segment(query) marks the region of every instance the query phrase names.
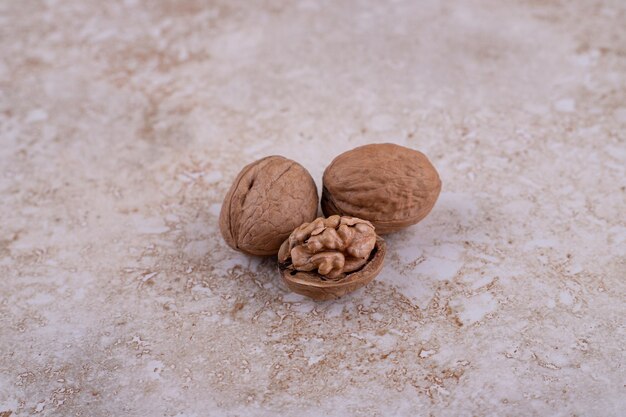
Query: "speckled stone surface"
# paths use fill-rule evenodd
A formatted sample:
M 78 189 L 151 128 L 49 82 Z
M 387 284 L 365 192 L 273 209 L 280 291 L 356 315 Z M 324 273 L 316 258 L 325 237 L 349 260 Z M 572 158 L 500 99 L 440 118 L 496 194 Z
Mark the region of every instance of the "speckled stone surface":
M 89 416 L 620 416 L 626 408 L 625 367 L 626 259 L 626 4 L 622 1 L 270 1 L 19 1 L 0 1 L 0 416 Z M 287 292 L 271 259 L 246 257 L 229 249 L 218 234 L 217 219 L 223 196 L 241 166 L 267 154 L 281 154 L 302 162 L 320 185 L 323 168 L 336 155 L 359 144 L 393 141 L 426 152 L 441 174 L 444 189 L 432 213 L 421 223 L 388 238 L 388 261 L 376 282 L 337 302 L 316 303 Z

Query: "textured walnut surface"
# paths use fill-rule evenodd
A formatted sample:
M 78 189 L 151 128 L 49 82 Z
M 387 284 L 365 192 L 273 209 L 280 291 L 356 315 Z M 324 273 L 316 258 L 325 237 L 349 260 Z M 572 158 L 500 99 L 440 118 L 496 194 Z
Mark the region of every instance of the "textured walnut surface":
M 376 227 L 378 234 L 396 231 L 420 221 L 430 212 L 438 197 L 441 189 L 441 181 L 436 170 L 424 154 L 416 150 L 394 144 L 386 143 L 365 145 L 341 154 L 334 159 L 324 172 L 323 181 L 322 209 L 327 216 L 335 214 L 353 216 L 371 221 Z
M 316 270 L 308 271 L 296 269 L 289 259 L 278 264 L 278 271 L 287 288 L 297 294 L 304 295 L 317 301 L 337 300 L 371 283 L 379 274 L 383 267 L 387 249 L 386 243 L 380 236 L 376 236 L 374 246 L 366 261 L 353 259 L 352 267 L 344 267 L 344 272 L 333 279 L 321 274 Z M 334 251 L 329 254 L 328 258 L 332 259 L 338 253 Z M 314 263 L 311 268 L 317 268 Z M 324 266 L 320 264 L 320 269 Z
M 306 223 L 295 229 L 281 247 L 278 256 L 278 260 L 283 263 L 290 260 L 294 268 L 299 271 L 316 271 L 320 274 L 330 279 L 339 279 L 347 273 L 357 271 L 365 265 L 376 243 L 376 234 L 371 223 L 360 219 L 349 217 L 332 216 L 328 218 L 318 218 L 310 223 Z
M 622 0 L 355 0 L 243 1 L 221 0 L 0 0 L 0 416 L 21 417 L 481 417 L 502 416 L 621 417 L 626 406 L 624 371 L 626 154 L 624 140 L 626 129 L 626 2 Z M 360 145 L 385 141 L 424 151 L 439 171 L 444 187 L 431 213 L 421 223 L 385 237 L 387 252 L 384 266 L 374 282 L 335 301 L 319 302 L 289 291 L 276 273 L 276 259 L 247 256 L 226 246 L 218 226 L 219 210 L 235 176 L 245 164 L 268 155 L 283 155 L 305 166 L 321 190 L 323 170 L 336 155 Z
M 306 221 L 310 221 L 316 217 L 318 205 L 318 196 L 315 184 L 309 173 L 299 163 L 280 156 L 270 156 L 254 162 L 244 167 L 225 196 L 220 215 L 220 229 L 223 237 L 231 247 L 253 255 L 275 255 L 282 243 L 294 228 Z

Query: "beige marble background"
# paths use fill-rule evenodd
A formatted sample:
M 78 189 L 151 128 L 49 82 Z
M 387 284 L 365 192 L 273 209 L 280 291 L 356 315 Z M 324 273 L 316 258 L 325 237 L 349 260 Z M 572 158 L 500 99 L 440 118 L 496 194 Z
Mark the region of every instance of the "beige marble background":
M 620 0 L 528 1 L 465 0 L 451 1 L 151 1 L 0 1 L 0 416 L 531 416 L 620 416 L 626 408 L 625 346 L 626 256 L 626 3 Z M 288 292 L 279 280 L 272 259 L 247 258 L 227 248 L 217 232 L 217 215 L 229 183 L 244 164 L 271 153 L 295 158 L 310 170 L 320 187 L 323 168 L 336 154 L 363 143 L 391 141 L 423 150 L 438 168 L 445 186 L 437 205 L 425 222 L 389 237 L 389 256 L 380 277 L 371 285 L 337 302 L 316 303 Z

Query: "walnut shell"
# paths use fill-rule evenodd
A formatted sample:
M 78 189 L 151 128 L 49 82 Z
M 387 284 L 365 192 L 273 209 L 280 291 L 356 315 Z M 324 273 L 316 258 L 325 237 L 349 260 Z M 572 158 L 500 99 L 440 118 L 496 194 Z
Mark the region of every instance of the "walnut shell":
M 222 235 L 227 244 L 234 249 L 253 255 L 275 255 L 283 242 L 293 230 L 304 222 L 309 222 L 316 218 L 318 206 L 318 195 L 315 183 L 308 171 L 296 162 L 281 156 L 268 156 L 252 163 L 243 168 L 235 180 L 225 198 L 221 209 L 219 223 Z
M 383 239 L 377 236 L 371 223 L 367 221 L 351 217 L 332 216 L 328 218 L 318 218 L 295 229 L 281 247 L 278 256 L 279 271 L 286 285 L 294 292 L 319 300 L 336 299 L 369 283 L 376 277 L 382 268 L 387 246 Z
M 370 221 L 375 227 L 378 234 L 390 233 L 419 222 L 431 211 L 440 193 L 441 183 L 438 173 L 425 155 L 418 151 L 398 145 L 386 143 L 361 146 L 337 156 L 326 169 L 323 176 L 323 190 L 321 204 L 324 215 L 328 216 L 336 214 L 356 217 Z

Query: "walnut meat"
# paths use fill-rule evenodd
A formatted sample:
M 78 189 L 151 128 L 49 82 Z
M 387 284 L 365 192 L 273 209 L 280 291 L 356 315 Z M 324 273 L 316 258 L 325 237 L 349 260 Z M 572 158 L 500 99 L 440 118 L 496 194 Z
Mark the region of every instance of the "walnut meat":
M 382 234 L 396 231 L 419 222 L 431 211 L 440 193 L 441 183 L 438 173 L 425 155 L 419 151 L 393 144 L 372 144 L 355 148 L 336 157 L 326 169 L 323 176 L 322 211 L 327 216 L 338 214 L 356 217 L 370 221 L 376 228 L 377 233 Z
M 328 218 L 318 218 L 310 223 L 305 223 L 293 231 L 287 240 L 282 244 L 278 256 L 279 268 L 288 287 L 294 291 L 316 299 L 334 299 L 369 283 L 379 272 L 382 267 L 385 253 L 385 243 L 375 232 L 374 228 L 370 222 L 352 217 L 341 217 L 336 215 Z
M 219 222 L 221 233 L 227 244 L 233 248 L 252 255 L 275 255 L 283 242 L 293 230 L 304 222 L 310 222 L 317 216 L 318 200 L 317 188 L 312 178 L 306 169 L 296 162 L 280 156 L 270 156 L 247 165 L 238 175 L 225 198 L 221 210 Z

